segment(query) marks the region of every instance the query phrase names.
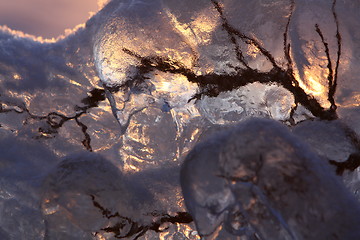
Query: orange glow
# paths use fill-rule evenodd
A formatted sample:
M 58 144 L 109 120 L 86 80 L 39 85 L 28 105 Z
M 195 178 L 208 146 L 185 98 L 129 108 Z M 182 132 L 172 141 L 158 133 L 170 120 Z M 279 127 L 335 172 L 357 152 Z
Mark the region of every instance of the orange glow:
M 309 70 L 304 70 L 304 79 L 301 79 L 299 75 L 298 71 L 294 71 L 295 73 L 295 77 L 299 83 L 299 86 L 307 93 L 315 97 L 320 103 L 324 108 L 326 108 L 330 107 L 330 103 L 327 99 L 328 88 L 327 81 L 327 76 L 324 70 L 322 69 L 313 69 Z
M 360 92 L 357 92 L 356 94 L 351 97 L 346 99 L 346 101 L 341 104 L 337 104 L 342 107 L 347 108 L 359 107 L 360 105 Z
M 170 19 L 170 22 L 173 26 L 174 30 L 176 30 L 179 34 L 183 36 L 184 41 L 194 50 L 200 45 L 208 44 L 211 39 L 211 35 L 219 23 L 219 19 L 216 13 L 210 11 L 216 11 L 212 8 L 207 8 L 196 14 L 195 19 L 189 23 L 183 23 L 179 22 L 175 16 L 169 11 L 164 11 Z
M 308 82 L 309 86 L 308 89 L 312 94 L 316 96 L 318 95 L 322 95 L 326 92 L 326 88 L 322 85 L 318 82 L 320 81 L 315 80 L 313 76 L 309 75 L 311 76 L 308 76 Z
M 15 80 L 19 80 L 23 78 L 18 74 L 14 74 L 13 77 Z
M 67 36 L 84 25 L 85 22 L 108 2 L 108 0 L 33 0 L 13 0 L 11 1 L 0 1 L 0 30 L 15 33 L 17 36 L 31 38 L 36 41 L 43 42 L 54 42 Z
M 260 52 L 260 50 L 256 47 L 253 45 L 249 44 L 248 46 L 247 44 L 247 55 L 251 56 L 252 58 L 256 58 L 257 56 Z

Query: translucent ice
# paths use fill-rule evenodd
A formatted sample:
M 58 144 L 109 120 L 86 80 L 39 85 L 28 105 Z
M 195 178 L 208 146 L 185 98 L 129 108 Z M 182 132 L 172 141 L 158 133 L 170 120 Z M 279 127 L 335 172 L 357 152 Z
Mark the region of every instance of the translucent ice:
M 42 211 L 45 217 L 47 228 L 47 237 L 51 239 L 61 238 L 84 239 L 88 239 L 92 235 L 85 235 L 96 232 L 103 228 L 107 227 L 113 219 L 120 218 L 120 215 L 126 218 L 132 218 L 135 213 L 134 203 L 131 195 L 124 185 L 124 181 L 121 174 L 117 168 L 99 156 L 87 154 L 83 155 L 73 156 L 61 162 L 46 178 L 43 184 L 42 203 Z M 128 231 L 131 227 L 130 222 L 126 227 L 126 220 L 124 223 L 124 232 Z M 119 216 L 113 214 L 119 210 Z
M 172 187 L 176 189 L 178 174 L 173 173 L 179 169 L 162 169 L 161 173 L 145 171 L 134 176 L 125 176 L 112 164 L 100 155 L 87 153 L 80 153 L 68 157 L 59 163 L 43 180 L 41 194 L 41 209 L 42 215 L 37 212 L 46 225 L 45 239 L 111 239 L 116 238 L 137 239 L 146 234 L 146 238 L 154 238 L 162 228 L 167 228 L 166 232 L 169 236 L 183 234 L 171 226 L 165 226 L 176 222 L 184 224 L 185 229 L 192 220 L 191 216 L 184 212 L 178 212 L 180 208 L 176 207 L 177 198 L 163 200 L 164 192 L 177 194 Z M 159 182 L 165 180 L 167 184 Z M 151 186 L 146 185 L 151 182 Z M 172 172 L 171 176 L 168 171 Z
M 197 145 L 186 158 L 181 171 L 181 183 L 187 208 L 194 218 L 200 235 L 216 237 L 220 231 L 224 231 L 235 236 L 243 236 L 249 239 L 355 239 L 360 238 L 360 232 L 357 227 L 360 217 L 360 207 L 358 203 L 322 158 L 315 154 L 307 145 L 290 133 L 286 127 L 272 120 L 260 119 L 250 119 L 224 132 L 220 133 Z
M 111 239 L 123 237 L 130 232 L 126 238 L 153 239 L 198 239 L 191 217 L 186 212 L 178 178 L 180 166 L 187 154 L 206 133 L 229 127 L 253 116 L 275 119 L 289 126 L 321 156 L 324 162 L 332 161 L 331 170 L 342 175 L 352 192 L 359 192 L 359 142 L 360 124 L 359 101 L 360 23 L 359 19 L 360 5 L 358 1 L 272 0 L 112 0 L 80 29 L 63 39 L 49 43 L 0 26 L 0 238 L 21 239 L 42 239 L 46 236 L 60 236 L 66 239 Z M 214 209 L 209 215 L 206 209 L 198 208 L 197 218 L 208 219 L 216 226 L 226 215 L 228 227 L 237 214 L 225 213 L 241 188 L 250 191 L 252 185 L 235 185 L 229 190 L 227 181 L 213 178 L 210 172 L 202 173 L 208 168 L 217 169 L 220 162 L 202 163 L 202 168 L 192 168 L 202 174 L 188 177 L 200 181 L 202 176 L 215 186 L 202 196 L 215 195 L 207 199 L 199 198 Z M 134 204 L 141 203 L 133 212 L 118 196 L 119 192 L 126 192 Z M 238 229 L 233 227 L 219 233 L 218 239 L 232 238 Z M 95 152 L 103 161 L 84 155 L 74 159 L 73 153 L 84 151 Z M 271 212 L 275 225 L 285 234 L 289 232 L 287 227 Z M 101 183 L 114 187 L 117 191 L 104 190 L 103 194 L 95 195 Z M 64 167 L 71 166 L 67 176 L 50 186 L 50 182 L 65 172 Z M 203 154 L 211 159 L 220 151 L 214 148 Z M 122 222 L 116 214 L 130 218 Z M 211 233 L 212 226 L 200 225 Z M 227 196 L 218 204 L 218 195 Z M 222 145 L 221 141 L 214 140 L 213 146 Z M 250 234 L 253 230 L 250 226 L 245 232 Z M 119 180 L 111 183 L 109 176 Z M 234 210 L 242 205 L 233 205 Z

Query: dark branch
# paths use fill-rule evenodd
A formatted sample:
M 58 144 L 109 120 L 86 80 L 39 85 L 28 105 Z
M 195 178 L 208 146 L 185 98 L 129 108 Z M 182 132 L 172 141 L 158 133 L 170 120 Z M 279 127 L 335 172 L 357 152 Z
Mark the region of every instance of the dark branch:
M 346 170 L 353 171 L 359 167 L 360 165 L 360 154 L 358 153 L 354 153 L 350 155 L 346 161 L 342 162 L 338 162 L 333 160 L 329 160 L 329 163 L 335 166 L 336 166 L 336 171 L 337 175 L 343 175 L 344 171 Z
M 333 3 L 332 7 L 332 11 L 336 25 L 336 30 L 337 46 L 338 46 L 336 63 L 334 77 L 333 85 L 332 86 L 329 90 L 329 95 L 333 97 L 335 96 L 337 85 L 338 74 L 338 70 L 340 62 L 342 47 L 342 41 L 339 29 L 339 23 L 337 15 L 335 10 L 336 4 L 336 0 L 334 0 Z M 336 109 L 337 107 L 334 102 L 334 105 L 331 106 L 331 108 Z
M 128 49 L 124 48 L 123 52 L 140 60 L 140 65 L 138 66 L 139 74 L 135 79 L 131 79 L 123 84 L 129 86 L 142 83 L 146 79 L 143 74 L 156 70 L 176 74 L 180 74 L 187 77 L 188 81 L 195 83 L 199 86 L 199 91 L 188 101 L 201 99 L 203 95 L 211 97 L 216 97 L 222 92 L 233 90 L 251 83 L 257 82 L 265 84 L 272 83 L 276 83 L 288 90 L 294 95 L 296 105 L 299 103 L 305 107 L 317 118 L 329 120 L 338 119 L 334 107 L 325 110 L 313 96 L 309 95 L 300 87 L 298 82 L 294 76 L 292 68 L 292 62 L 290 54 L 290 44 L 288 43 L 287 36 L 291 19 L 295 5 L 294 1 L 291 2 L 291 10 L 284 34 L 284 46 L 285 56 L 288 62 L 288 69 L 284 70 L 277 65 L 273 56 L 255 39 L 247 36 L 229 24 L 228 20 L 224 15 L 223 8 L 217 1 L 212 0 L 213 5 L 219 14 L 222 21 L 223 28 L 227 32 L 231 42 L 235 47 L 238 61 L 242 63 L 245 67 L 244 69 L 240 68 L 236 68 L 237 74 L 221 74 L 211 73 L 203 75 L 196 75 L 191 69 L 187 68 L 180 62 L 172 60 L 166 57 L 156 56 L 143 56 Z M 273 65 L 273 69 L 268 72 L 261 72 L 250 68 L 246 62 L 235 37 L 239 37 L 245 43 L 256 47 Z M 334 89 L 334 77 L 331 64 L 328 46 L 319 27 L 315 27 L 320 36 L 325 47 L 325 51 L 328 57 L 329 66 L 329 86 Z M 335 105 L 331 91 L 329 91 L 331 102 Z
M 291 1 L 290 10 L 290 14 L 286 25 L 284 35 L 283 33 L 284 39 L 284 54 L 287 61 L 287 65 L 289 74 L 293 75 L 292 59 L 291 58 L 290 54 L 291 46 L 289 42 L 288 44 L 288 37 L 289 27 L 292 17 L 295 8 L 295 4 L 294 0 Z M 298 83 L 296 80 L 296 85 L 298 85 Z
M 0 102 L 0 113 L 13 112 L 20 114 L 25 113 L 28 115 L 27 119 L 23 123 L 24 125 L 28 123 L 28 120 L 33 119 L 39 121 L 46 120 L 47 126 L 41 127 L 38 130 L 41 135 L 35 137 L 36 139 L 43 138 L 53 138 L 55 133 L 56 135 L 59 129 L 68 121 L 75 120 L 77 124 L 81 129 L 84 135 L 84 139 L 82 142 L 83 146 L 89 151 L 92 151 L 92 148 L 90 144 L 91 140 L 90 136 L 87 132 L 88 127 L 86 125 L 79 121 L 79 119 L 82 115 L 86 114 L 89 109 L 96 107 L 98 107 L 99 102 L 106 100 L 104 90 L 95 88 L 88 93 L 88 96 L 80 101 L 85 105 L 81 107 L 77 105 L 73 108 L 77 113 L 73 116 L 66 116 L 62 114 L 55 112 L 51 112 L 44 116 L 38 116 L 33 114 L 28 110 L 24 104 L 20 105 L 14 105 L 20 110 L 12 109 L 4 109 L 3 105 L 4 103 Z
M 75 120 L 78 126 L 80 126 L 85 138 L 82 141 L 83 146 L 89 151 L 92 152 L 92 148 L 90 142 L 91 144 L 91 138 L 89 134 L 87 132 L 88 127 L 84 124 L 77 119 L 79 118 L 75 118 Z
M 257 40 L 248 36 L 247 36 L 238 30 L 231 26 L 227 19 L 224 15 L 222 6 L 216 1 L 215 0 L 211 0 L 215 8 L 218 12 L 222 21 L 222 25 L 226 32 L 231 36 L 235 35 L 239 37 L 244 43 L 252 45 L 256 47 L 272 64 L 274 68 L 278 69 L 281 68 L 277 65 L 275 60 L 271 54 L 264 48 L 261 45 Z
M 325 39 L 317 23 L 315 26 L 316 31 L 320 37 L 325 49 L 325 53 L 327 58 L 328 64 L 327 63 L 328 73 L 328 78 L 327 76 L 328 82 L 328 88 L 329 90 L 328 95 L 328 99 L 331 104 L 331 106 L 336 106 L 335 103 L 334 97 L 331 93 L 330 95 L 330 89 L 332 89 L 333 85 L 333 81 L 334 77 L 333 74 L 333 70 L 331 60 L 330 53 L 329 49 L 328 44 Z
M 175 224 L 180 223 L 187 224 L 193 222 L 192 217 L 186 212 L 178 212 L 175 216 L 171 216 L 167 214 L 159 214 L 155 212 L 150 213 L 145 215 L 149 216 L 153 216 L 154 220 L 151 224 L 145 226 L 138 223 L 127 217 L 122 216 L 117 212 L 113 213 L 108 209 L 104 207 L 96 200 L 94 195 L 90 195 L 94 207 L 98 209 L 105 218 L 109 219 L 114 218 L 118 218 L 119 222 L 112 226 L 105 228 L 99 230 L 101 230 L 110 233 L 114 233 L 115 237 L 116 238 L 120 239 L 134 237 L 133 239 L 137 239 L 142 236 L 148 231 L 151 230 L 157 232 L 163 232 L 159 229 L 164 223 L 168 223 Z M 130 229 L 126 232 L 121 231 L 130 224 Z
M 244 65 L 247 69 L 251 69 L 245 59 L 238 43 L 234 35 L 230 33 L 228 33 L 229 35 L 230 40 L 234 45 L 234 49 L 236 53 L 237 60 Z

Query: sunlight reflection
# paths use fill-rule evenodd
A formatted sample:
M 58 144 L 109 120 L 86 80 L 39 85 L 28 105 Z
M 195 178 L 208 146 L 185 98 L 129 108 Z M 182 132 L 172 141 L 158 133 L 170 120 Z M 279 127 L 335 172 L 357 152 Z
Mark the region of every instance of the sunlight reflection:
M 192 22 L 183 24 L 177 20 L 177 18 L 168 10 L 166 10 L 166 14 L 170 19 L 174 29 L 184 36 L 187 41 L 194 49 L 197 45 L 206 44 L 210 42 L 212 33 L 219 23 L 219 19 L 215 13 L 215 11 L 211 6 L 197 13 L 197 15 Z M 214 13 L 210 14 L 208 13 L 214 10 Z
M 252 58 L 256 58 L 260 52 L 260 50 L 256 47 L 253 45 L 247 45 L 247 55 L 251 56 Z
M 316 80 L 315 80 L 313 76 L 312 76 L 306 72 L 307 77 L 309 85 L 309 89 L 311 93 L 312 94 L 316 96 L 318 95 L 322 95 L 326 92 L 326 88 Z
M 289 56 L 282 54 L 286 40 L 278 42 L 286 28 L 286 17 L 278 24 L 266 24 L 274 14 L 259 16 L 253 5 L 249 5 L 249 12 L 244 15 L 246 8 L 236 9 L 239 3 L 234 0 L 234 9 L 223 9 L 224 16 L 207 0 L 199 4 L 199 9 L 186 6 L 190 2 L 173 0 L 174 4 L 166 8 L 168 1 L 114 0 L 113 5 L 98 14 L 88 24 L 82 23 L 72 29 L 66 29 L 62 36 L 48 39 L 13 30 L 5 26 L 0 26 L 0 31 L 4 32 L 2 51 L 0 86 L 5 91 L 0 94 L 0 108 L 3 112 L 0 132 L 17 137 L 22 141 L 34 142 L 50 152 L 52 156 L 38 157 L 46 159 L 64 156 L 82 150 L 88 150 L 104 156 L 120 169 L 124 176 L 137 172 L 152 197 L 148 199 L 144 192 L 138 194 L 169 216 L 176 211 L 187 211 L 176 173 L 184 158 L 199 140 L 203 140 L 210 133 L 227 127 L 218 125 L 234 125 L 251 116 L 270 118 L 293 125 L 316 116 L 316 110 L 329 107 L 331 99 L 328 95 L 331 72 L 330 64 L 334 70 L 336 59 L 332 57 L 337 51 L 330 45 L 332 61 L 328 61 L 323 44 L 305 44 L 297 38 L 289 38 Z M 69 201 L 59 201 L 52 195 L 45 195 L 42 206 L 44 215 L 55 218 L 59 216 L 69 220 L 69 224 L 55 226 L 71 233 L 67 227 L 81 223 L 72 212 L 76 210 L 76 204 L 87 202 L 92 209 L 100 200 L 91 201 L 91 196 L 68 193 Z M 347 61 L 342 53 L 339 68 L 339 86 L 336 90 L 336 106 L 347 108 L 360 106 L 360 92 L 344 72 L 356 76 L 351 67 L 343 66 L 357 63 L 348 53 Z M 165 222 L 159 232 L 151 231 L 151 225 L 141 225 L 145 214 L 131 213 L 130 221 L 140 219 L 138 227 L 149 231 L 144 239 L 180 239 L 200 239 L 193 224 Z M 290 50 L 299 45 L 302 61 L 296 61 Z M 100 233 L 93 235 L 98 239 L 111 239 L 116 232 Z M 300 98 L 322 106 L 314 109 L 301 103 Z M 136 178 L 129 188 L 136 189 L 122 192 L 137 195 Z M 101 180 L 100 169 L 96 167 L 90 175 Z M 120 202 L 113 209 L 131 208 L 129 204 Z M 116 195 L 99 195 L 101 199 L 114 199 L 118 202 Z M 179 4 L 185 4 L 186 13 L 177 11 Z M 110 0 L 98 0 L 99 9 Z M 106 209 L 94 209 L 94 217 Z M 80 205 L 79 212 L 87 214 L 87 209 Z M 111 221 L 106 226 L 110 228 L 115 221 L 116 214 Z M 50 165 L 40 174 L 49 174 Z M 204 199 L 208 198 L 205 192 L 198 191 Z M 353 50 L 344 43 L 346 51 Z M 238 174 L 243 176 L 243 169 L 239 169 Z M 100 221 L 106 219 L 100 216 L 95 218 Z M 52 44 L 70 35 L 68 39 Z M 110 179 L 116 186 L 120 182 Z M 80 220 L 88 220 L 85 214 Z M 87 186 L 85 181 L 79 189 Z M 82 178 L 76 177 L 75 184 Z M 126 4 L 134 4 L 128 9 Z M 142 211 L 149 210 L 147 205 Z
M 305 92 L 313 96 L 317 99 L 318 99 L 321 104 L 324 108 L 326 108 L 330 107 L 330 103 L 327 98 L 329 97 L 327 95 L 328 91 L 328 85 L 324 83 L 324 79 L 327 80 L 327 76 L 323 73 L 322 75 L 323 69 L 312 69 L 310 70 L 304 70 L 304 79 L 301 79 L 299 75 L 298 71 L 295 71 L 295 77 L 299 83 L 300 87 L 305 90 Z
M 19 80 L 23 78 L 18 74 L 15 73 L 13 76 L 13 77 L 15 80 Z
M 360 94 L 359 92 L 355 94 L 351 97 L 346 98 L 346 100 L 342 103 L 338 105 L 344 108 L 350 108 L 359 107 L 360 105 Z
M 81 87 L 82 85 L 79 83 L 73 80 L 69 80 L 70 83 L 77 86 Z
M 23 32 L 24 31 L 14 30 L 6 26 L 1 26 L 0 24 L 0 31 L 3 32 L 22 38 L 26 38 L 40 43 L 54 43 L 64 39 L 70 35 L 81 29 L 85 27 L 85 23 L 83 23 L 75 26 L 74 28 L 70 29 L 66 29 L 64 30 L 64 34 L 57 36 L 59 37 L 53 38 L 46 38 L 41 36 L 37 36 Z

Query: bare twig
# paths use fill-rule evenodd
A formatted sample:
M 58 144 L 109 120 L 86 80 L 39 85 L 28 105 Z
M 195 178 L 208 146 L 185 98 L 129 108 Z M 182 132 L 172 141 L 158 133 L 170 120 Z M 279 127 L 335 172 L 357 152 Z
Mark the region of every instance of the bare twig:
M 284 36 L 284 54 L 287 61 L 287 66 L 289 74 L 293 75 L 292 58 L 291 60 L 290 52 L 291 46 L 289 42 L 288 44 L 288 37 L 289 27 L 292 17 L 295 8 L 295 4 L 294 0 L 291 0 L 290 11 L 290 12 L 283 36 Z M 298 83 L 296 80 L 295 84 L 298 85 Z
M 218 12 L 222 21 L 222 25 L 225 30 L 226 30 L 231 37 L 231 35 L 235 35 L 237 36 L 247 44 L 253 45 L 254 46 L 270 61 L 274 68 L 278 69 L 281 68 L 277 65 L 275 60 L 271 54 L 264 48 L 261 45 L 257 40 L 248 36 L 247 36 L 238 30 L 231 26 L 227 19 L 224 15 L 222 6 L 216 1 L 215 0 L 211 0 L 215 8 Z
M 114 225 L 99 230 L 111 233 L 113 233 L 115 238 L 119 239 L 130 238 L 137 239 L 142 236 L 148 231 L 151 230 L 157 232 L 161 232 L 160 227 L 165 223 L 170 223 L 174 224 L 179 223 L 185 223 L 185 224 L 193 222 L 192 216 L 186 212 L 178 212 L 175 216 L 171 216 L 167 214 L 158 214 L 154 212 L 145 215 L 153 216 L 154 221 L 148 225 L 144 225 L 137 222 L 127 217 L 123 216 L 117 212 L 114 213 L 105 207 L 102 206 L 96 199 L 94 195 L 90 195 L 94 207 L 98 209 L 104 217 L 108 219 L 117 218 L 119 222 Z M 130 229 L 125 232 L 122 231 L 125 226 L 130 225 Z
M 330 90 L 333 86 L 333 78 L 334 80 L 332 65 L 331 60 L 330 53 L 329 49 L 328 44 L 325 39 L 317 23 L 315 26 L 316 31 L 320 37 L 325 49 L 325 53 L 327 58 L 328 65 L 327 63 L 328 73 L 328 78 L 327 76 L 328 82 L 328 88 L 329 90 L 328 95 L 328 99 L 332 106 L 335 106 L 335 102 L 332 94 L 330 94 Z
M 334 0 L 333 3 L 332 7 L 332 11 L 336 25 L 336 34 L 338 50 L 337 51 L 337 57 L 335 69 L 334 78 L 332 86 L 329 90 L 329 95 L 333 97 L 335 97 L 334 96 L 336 92 L 338 75 L 338 70 L 340 62 L 342 47 L 342 41 L 339 28 L 339 23 L 337 15 L 335 10 L 336 4 L 336 0 Z M 334 104 L 332 104 L 331 108 L 335 110 L 336 110 L 337 107 L 334 100 Z
M 72 116 L 66 116 L 60 113 L 55 112 L 51 112 L 44 116 L 38 116 L 33 114 L 27 109 L 25 105 L 20 106 L 16 105 L 22 112 L 18 112 L 14 109 L 10 109 L 8 110 L 0 108 L 0 113 L 15 112 L 19 114 L 24 113 L 28 115 L 27 119 L 23 123 L 25 126 L 31 118 L 38 121 L 46 120 L 47 126 L 45 127 L 40 127 L 38 130 L 41 135 L 34 138 L 44 138 L 54 137 L 53 135 L 58 133 L 58 129 L 60 129 L 67 121 L 75 120 L 77 124 L 81 129 L 84 135 L 84 139 L 82 143 L 86 150 L 92 151 L 90 135 L 87 132 L 88 127 L 79 120 L 82 115 L 86 114 L 88 110 L 92 108 L 97 107 L 99 102 L 105 100 L 105 94 L 104 90 L 95 88 L 89 92 L 89 96 L 81 100 L 85 106 L 80 107 L 76 105 L 75 108 L 76 114 Z M 2 104 L 0 101 L 0 107 Z

